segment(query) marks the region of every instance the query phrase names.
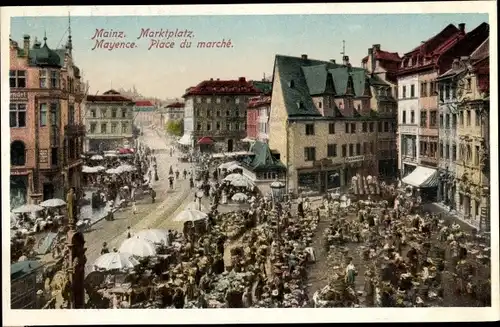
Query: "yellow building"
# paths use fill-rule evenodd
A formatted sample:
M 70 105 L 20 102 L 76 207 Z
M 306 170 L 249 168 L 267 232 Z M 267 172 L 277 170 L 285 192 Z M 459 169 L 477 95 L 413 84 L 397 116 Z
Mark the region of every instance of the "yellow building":
M 458 81 L 457 92 L 459 103 L 457 107 L 458 111 L 457 136 L 458 153 L 456 165 L 456 181 L 458 186 L 457 207 L 459 215 L 470 223 L 482 229 L 488 229 L 489 223 L 489 163 L 489 43 L 487 39 L 470 57 L 460 58 L 466 68 Z
M 275 59 L 274 76 L 269 123 L 269 146 L 287 168 L 286 184 L 289 191 L 296 192 L 324 192 L 329 189 L 350 185 L 350 178 L 358 174 L 378 176 L 378 138 L 395 138 L 396 126 L 391 116 L 384 118 L 371 109 L 370 102 L 372 97 L 371 90 L 370 77 L 364 69 L 351 67 L 346 56 L 342 65 L 335 63 L 308 59 L 305 54 L 298 58 L 278 55 Z

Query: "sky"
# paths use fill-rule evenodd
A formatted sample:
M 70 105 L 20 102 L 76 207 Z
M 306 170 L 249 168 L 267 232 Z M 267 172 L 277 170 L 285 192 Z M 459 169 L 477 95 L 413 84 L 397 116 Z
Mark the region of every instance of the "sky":
M 488 22 L 488 14 L 462 14 L 382 14 L 290 15 L 201 16 L 71 16 L 71 33 L 73 41 L 73 55 L 77 66 L 82 70 L 84 79 L 90 83 L 90 94 L 101 93 L 110 89 L 129 88 L 135 87 L 142 95 L 161 98 L 180 98 L 186 89 L 210 78 L 233 79 L 240 77 L 257 80 L 272 74 L 275 54 L 297 56 L 307 54 L 310 58 L 324 60 L 335 59 L 341 61 L 342 43 L 345 39 L 345 51 L 353 65 L 358 66 L 372 44 L 381 44 L 381 49 L 402 54 L 411 50 L 440 31 L 448 24 L 465 23 L 468 32 L 483 22 Z M 35 37 L 42 42 L 45 33 L 49 49 L 64 47 L 68 33 L 68 17 L 11 17 L 11 38 L 22 44 L 23 35 L 30 34 L 32 44 Z M 138 39 L 142 29 L 178 31 L 189 30 L 192 34 L 168 39 L 143 37 Z M 98 42 L 136 42 L 133 49 L 93 49 Z M 231 48 L 197 48 L 198 41 L 223 41 L 231 41 Z M 123 32 L 123 38 L 105 38 L 103 33 L 94 38 L 96 31 L 101 30 Z M 174 48 L 149 48 L 152 43 L 175 41 Z M 179 48 L 185 38 L 191 42 L 191 48 Z

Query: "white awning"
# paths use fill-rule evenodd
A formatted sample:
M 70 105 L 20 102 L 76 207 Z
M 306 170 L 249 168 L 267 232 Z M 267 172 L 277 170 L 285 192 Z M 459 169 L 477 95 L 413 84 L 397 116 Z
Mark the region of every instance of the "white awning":
M 402 179 L 403 183 L 416 187 L 422 188 L 435 187 L 438 185 L 438 174 L 436 169 L 428 168 L 419 166 L 411 173 L 407 176 Z
M 192 145 L 192 139 L 193 141 L 192 135 L 188 134 L 184 134 L 179 140 L 178 143 L 182 144 L 183 145 Z

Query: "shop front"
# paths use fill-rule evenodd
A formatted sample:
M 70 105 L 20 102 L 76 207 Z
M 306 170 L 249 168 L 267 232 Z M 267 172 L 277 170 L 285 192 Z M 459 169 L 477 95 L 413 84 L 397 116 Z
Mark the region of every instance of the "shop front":
M 29 178 L 28 172 L 22 174 L 16 175 L 11 174 L 10 179 L 10 208 L 16 208 L 28 203 Z

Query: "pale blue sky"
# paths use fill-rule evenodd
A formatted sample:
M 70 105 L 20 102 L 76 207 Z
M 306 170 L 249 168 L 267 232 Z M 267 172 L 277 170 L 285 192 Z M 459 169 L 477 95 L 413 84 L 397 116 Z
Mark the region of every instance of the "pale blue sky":
M 448 24 L 466 23 L 466 30 L 470 31 L 483 22 L 488 22 L 488 14 L 435 14 L 353 15 L 340 14 L 336 15 L 277 15 L 255 16 L 143 16 L 71 17 L 71 26 L 75 59 L 78 66 L 83 70 L 84 78 L 89 81 L 91 93 L 101 93 L 111 88 L 129 88 L 134 85 L 143 95 L 161 97 L 180 97 L 186 88 L 195 85 L 202 80 L 211 78 L 232 79 L 242 76 L 252 79 L 261 79 L 264 73 L 271 74 L 273 69 L 274 56 L 278 54 L 298 56 L 305 54 L 314 59 L 334 59 L 341 60 L 342 40 L 346 40 L 346 52 L 354 65 L 360 65 L 361 58 L 367 55 L 367 49 L 373 44 L 381 44 L 381 49 L 393 52 L 405 53 L 440 31 Z M 138 40 L 136 49 L 92 50 L 96 41 L 91 40 L 97 29 L 101 28 L 124 32 L 129 41 L 135 41 L 142 28 L 159 29 L 186 29 L 193 30 L 192 49 L 153 49 L 148 51 L 150 40 Z M 68 17 L 13 17 L 11 23 L 11 37 L 22 44 L 22 35 L 28 34 L 42 41 L 45 31 L 49 48 L 62 47 L 67 40 Z M 196 41 L 217 41 L 230 38 L 234 46 L 230 49 L 196 49 Z

